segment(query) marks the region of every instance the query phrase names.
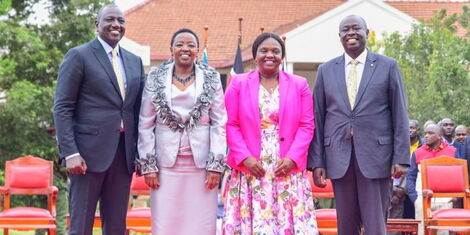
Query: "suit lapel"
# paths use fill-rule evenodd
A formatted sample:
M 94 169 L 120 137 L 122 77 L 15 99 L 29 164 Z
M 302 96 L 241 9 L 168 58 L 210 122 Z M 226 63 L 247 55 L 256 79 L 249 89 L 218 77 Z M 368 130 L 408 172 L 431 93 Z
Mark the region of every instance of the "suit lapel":
M 289 87 L 289 80 L 287 75 L 282 71 L 280 71 L 279 74 L 279 91 L 280 99 L 279 97 L 280 102 L 279 107 L 279 123 L 282 123 L 283 115 L 285 109 L 287 98 L 288 100 L 289 94 L 288 95 Z
M 335 63 L 335 67 L 334 71 L 335 75 L 333 78 L 335 79 L 339 89 L 339 95 L 341 95 L 346 106 L 351 110 L 351 106 L 349 102 L 349 99 L 346 87 L 345 72 L 345 67 L 344 54 L 343 56 L 337 57 Z
M 120 93 L 119 85 L 118 84 L 117 79 L 108 56 L 103 48 L 100 43 L 98 39 L 96 39 L 92 41 L 93 52 L 95 56 L 107 74 L 110 80 L 119 96 L 121 96 Z
M 260 125 L 259 108 L 259 88 L 260 84 L 259 80 L 259 71 L 257 70 L 253 70 L 248 77 L 248 83 L 250 95 L 249 101 L 251 101 L 251 108 L 253 113 L 254 113 L 256 121 L 258 122 L 258 126 Z
M 372 52 L 368 52 L 367 54 L 366 61 L 364 65 L 363 75 L 362 76 L 357 96 L 356 95 L 355 108 L 360 101 L 371 79 L 376 67 L 377 67 L 375 63 L 376 62 L 376 58 L 374 54 Z

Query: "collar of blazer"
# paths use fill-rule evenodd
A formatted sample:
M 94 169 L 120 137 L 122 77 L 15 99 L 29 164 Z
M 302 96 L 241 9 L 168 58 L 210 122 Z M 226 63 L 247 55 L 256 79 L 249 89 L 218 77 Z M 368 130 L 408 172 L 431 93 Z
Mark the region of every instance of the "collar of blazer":
M 364 66 L 364 69 L 358 91 L 353 111 L 356 109 L 358 104 L 363 96 L 364 92 L 368 85 L 377 66 L 377 58 L 374 52 L 368 51 L 366 59 Z M 344 103 L 351 111 L 351 107 L 347 93 L 346 83 L 345 76 L 344 67 L 345 69 L 345 65 L 344 54 L 335 59 L 335 64 L 336 68 L 334 77 L 339 87 L 341 96 L 343 97 Z
M 97 38 L 91 41 L 91 47 L 93 48 L 93 52 L 100 64 L 106 72 L 118 95 L 121 96 L 121 93 L 119 87 L 118 81 L 111 63 L 107 54 L 103 47 Z M 129 94 L 130 84 L 129 78 L 133 77 L 130 76 L 131 72 L 131 68 L 128 64 L 127 53 L 122 47 L 119 47 L 120 54 L 126 75 L 127 84 L 126 89 L 126 94 Z
M 248 76 L 249 82 L 250 98 L 252 106 L 252 110 L 255 115 L 258 115 L 256 120 L 259 120 L 259 95 L 260 81 L 259 70 L 252 70 Z M 288 92 L 289 90 L 290 78 L 288 74 L 283 71 L 279 71 L 278 77 L 279 83 L 279 102 L 280 100 L 279 109 L 279 122 L 282 123 L 283 112 L 285 108 L 286 101 L 289 96 Z
M 190 130 L 197 124 L 203 113 L 208 112 L 207 111 L 214 100 L 216 88 L 220 85 L 220 78 L 216 70 L 201 62 L 195 63 L 196 73 L 196 94 L 198 94 L 195 101 L 194 107 L 190 112 L 190 118 L 184 123 L 173 114 L 171 107 L 171 97 L 167 96 L 171 92 L 172 74 L 174 68 L 174 64 L 172 61 L 168 61 L 161 64 L 160 66 L 152 68 L 148 75 L 147 84 L 145 88 L 152 98 L 152 102 L 155 106 L 157 111 L 157 115 L 162 119 L 164 124 L 174 131 L 182 132 L 185 129 Z

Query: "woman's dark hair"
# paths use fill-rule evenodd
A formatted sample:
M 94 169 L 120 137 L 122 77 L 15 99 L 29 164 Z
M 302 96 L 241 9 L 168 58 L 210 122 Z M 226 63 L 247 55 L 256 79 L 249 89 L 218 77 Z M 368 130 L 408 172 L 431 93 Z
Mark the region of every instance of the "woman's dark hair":
M 182 33 L 188 33 L 192 34 L 195 38 L 197 43 L 197 47 L 199 48 L 199 39 L 197 35 L 191 30 L 187 28 L 182 28 L 180 29 L 174 33 L 171 40 L 170 47 L 172 47 L 175 39 L 177 35 L 181 34 Z
M 284 58 L 285 54 L 285 46 L 284 42 L 281 38 L 280 36 L 275 33 L 271 32 L 265 32 L 261 34 L 260 34 L 255 40 L 252 45 L 252 51 L 253 59 L 255 59 L 259 45 L 264 41 L 269 38 L 272 38 L 279 42 L 280 46 L 281 44 L 282 54 L 282 58 Z

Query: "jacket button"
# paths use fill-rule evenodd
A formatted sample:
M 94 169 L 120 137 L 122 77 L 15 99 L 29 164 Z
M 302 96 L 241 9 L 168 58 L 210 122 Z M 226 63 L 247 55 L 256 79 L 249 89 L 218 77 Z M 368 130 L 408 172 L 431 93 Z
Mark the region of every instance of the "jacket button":
M 282 137 L 281 136 L 280 141 L 284 141 L 284 137 Z

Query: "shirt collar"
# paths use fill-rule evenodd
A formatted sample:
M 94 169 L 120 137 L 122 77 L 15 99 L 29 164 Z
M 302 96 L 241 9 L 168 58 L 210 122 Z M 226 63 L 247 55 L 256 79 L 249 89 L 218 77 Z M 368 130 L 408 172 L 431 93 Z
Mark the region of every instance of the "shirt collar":
M 366 59 L 368 51 L 366 48 L 355 60 L 359 61 L 360 64 L 365 64 Z M 353 59 L 346 53 L 344 53 L 345 61 L 345 65 L 348 65 Z
M 113 48 L 105 41 L 98 36 L 97 37 L 99 41 L 103 47 L 106 53 L 106 54 L 110 54 L 113 49 L 115 49 L 117 53 L 118 57 L 119 55 L 119 44 L 116 45 L 115 48 Z

